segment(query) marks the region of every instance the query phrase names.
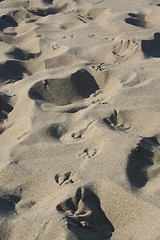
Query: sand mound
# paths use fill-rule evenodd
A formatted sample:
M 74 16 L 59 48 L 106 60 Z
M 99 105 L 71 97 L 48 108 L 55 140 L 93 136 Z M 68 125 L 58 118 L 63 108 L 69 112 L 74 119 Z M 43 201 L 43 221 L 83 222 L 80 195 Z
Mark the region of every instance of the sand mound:
M 51 124 L 53 125 L 46 126 L 39 130 L 31 134 L 31 135 L 21 142 L 21 144 L 33 144 L 42 143 L 48 141 L 60 141 L 60 139 L 67 131 L 65 127 L 63 125 L 59 124 Z
M 53 58 L 49 58 L 45 60 L 44 59 L 45 65 L 45 69 L 49 69 L 62 67 L 64 66 L 75 65 L 75 64 L 80 62 L 76 55 L 74 54 L 73 54 L 66 52 L 67 53 L 62 53 L 61 55 L 61 53 L 57 56 L 51 57 Z M 53 48 L 54 50 L 54 47 Z M 83 61 L 84 63 L 84 60 Z

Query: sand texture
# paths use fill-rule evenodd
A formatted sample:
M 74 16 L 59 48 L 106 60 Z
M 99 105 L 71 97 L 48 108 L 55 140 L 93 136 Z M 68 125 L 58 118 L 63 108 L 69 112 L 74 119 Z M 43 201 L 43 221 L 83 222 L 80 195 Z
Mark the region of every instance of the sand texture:
M 156 240 L 160 240 L 160 1 L 156 0 L 42 0 L 0 0 L 0 152 L 0 240 Z

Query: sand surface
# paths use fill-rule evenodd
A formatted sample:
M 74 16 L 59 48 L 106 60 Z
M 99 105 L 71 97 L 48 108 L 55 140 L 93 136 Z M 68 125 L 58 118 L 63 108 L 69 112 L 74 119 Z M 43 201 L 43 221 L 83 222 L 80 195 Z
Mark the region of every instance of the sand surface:
M 0 240 L 153 240 L 160 240 L 160 32 L 160 1 L 156 0 L 53 0 L 0 0 L 0 149 L 1 153 L 0 162 Z

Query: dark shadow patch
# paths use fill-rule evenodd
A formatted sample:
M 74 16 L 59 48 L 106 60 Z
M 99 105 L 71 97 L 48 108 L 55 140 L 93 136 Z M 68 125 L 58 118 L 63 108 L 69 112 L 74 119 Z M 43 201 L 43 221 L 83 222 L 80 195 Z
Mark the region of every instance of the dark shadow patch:
M 142 40 L 141 45 L 142 50 L 144 55 L 146 56 L 144 57 L 154 57 L 159 58 L 160 56 L 160 33 L 155 33 L 154 35 L 154 39 L 152 40 Z
M 16 212 L 15 209 L 16 204 L 22 199 L 18 196 L 14 195 L 7 195 L 9 194 L 2 196 L 0 198 L 0 215 L 6 215 L 10 214 L 14 212 Z
M 59 124 L 55 124 L 51 125 L 51 126 L 47 128 L 46 133 L 47 135 L 58 140 L 60 140 L 60 139 L 67 131 L 64 126 L 63 126 Z
M 48 4 L 52 4 L 54 0 L 42 0 L 43 3 Z
M 143 138 L 137 145 L 137 146 L 134 150 L 133 148 L 130 154 L 129 153 L 128 159 L 126 171 L 127 176 L 130 183 L 133 188 L 141 188 L 145 186 L 148 180 L 147 169 L 149 166 L 153 165 L 153 162 L 152 157 L 153 159 L 152 145 L 150 141 L 151 139 L 148 140 L 147 138 Z
M 130 13 L 128 13 L 128 16 L 135 18 L 137 18 L 141 19 L 142 18 L 140 14 Z
M 87 236 L 87 239 L 110 239 L 114 230 L 114 228 L 112 224 L 106 216 L 101 207 L 100 201 L 98 197 L 92 190 L 87 187 L 81 187 L 77 189 L 77 190 L 74 197 L 66 199 L 65 201 L 57 205 L 57 211 L 61 212 L 64 216 L 66 220 L 66 227 L 72 232 L 77 235 L 78 239 L 85 239 L 85 236 Z
M 0 136 L 6 129 L 6 128 L 0 125 Z
M 43 95 L 35 90 L 36 89 L 31 88 L 29 91 L 29 97 L 34 100 L 36 101 L 40 101 L 44 102 L 46 100 L 41 96 Z
M 138 27 L 146 28 L 147 26 L 147 24 L 145 20 L 145 16 L 141 14 L 130 13 L 128 14 L 130 17 L 125 19 L 125 22 L 128 24 Z
M 154 146 L 152 147 L 156 146 L 155 147 L 160 145 L 159 140 L 158 142 L 157 136 L 152 136 L 154 137 L 145 137 L 143 138 L 143 142 L 145 142 L 145 144 L 149 146 Z
M 40 54 L 41 53 L 30 53 L 19 48 L 15 48 L 13 51 L 6 53 L 6 55 L 14 58 L 18 60 L 30 60 L 30 59 L 38 57 Z
M 29 9 L 28 11 L 37 16 L 44 17 L 49 15 L 53 15 L 57 13 L 58 13 L 58 9 L 54 8 L 42 8 L 44 9 L 40 8 L 37 8 L 33 9 Z
M 0 122 L 3 122 L 6 118 L 7 120 L 8 115 L 13 109 L 13 108 L 9 103 L 9 101 L 11 97 L 3 93 L 0 93 Z
M 78 95 L 82 96 L 84 98 L 88 98 L 92 93 L 96 92 L 99 88 L 99 87 L 96 82 L 94 78 L 90 73 L 85 70 L 81 70 L 83 71 L 78 71 L 75 73 L 71 75 L 71 83 L 76 90 Z
M 18 61 L 16 61 L 10 60 L 2 64 L 0 64 L 0 82 L 14 82 L 22 79 L 23 78 L 23 74 L 26 73 L 30 74 L 23 65 L 23 64 Z
M 8 15 L 4 15 L 0 17 L 0 31 L 2 31 L 6 28 L 11 27 L 17 27 L 18 26 L 17 22 L 10 16 Z
M 85 70 L 80 70 L 75 73 L 70 76 L 70 77 L 62 79 L 50 79 L 36 83 L 29 91 L 29 97 L 35 100 L 42 100 L 56 104 L 62 106 L 70 104 L 82 99 L 87 98 L 93 93 L 97 91 L 99 87 L 96 81 L 92 75 L 88 72 Z

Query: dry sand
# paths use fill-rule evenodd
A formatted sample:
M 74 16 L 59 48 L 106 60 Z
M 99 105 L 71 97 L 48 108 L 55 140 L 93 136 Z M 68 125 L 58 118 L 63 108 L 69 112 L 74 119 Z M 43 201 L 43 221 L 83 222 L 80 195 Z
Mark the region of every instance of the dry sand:
M 0 146 L 1 150 L 0 173 L 0 240 L 132 240 L 160 240 L 160 32 L 160 1 L 152 0 L 86 0 L 0 0 Z

